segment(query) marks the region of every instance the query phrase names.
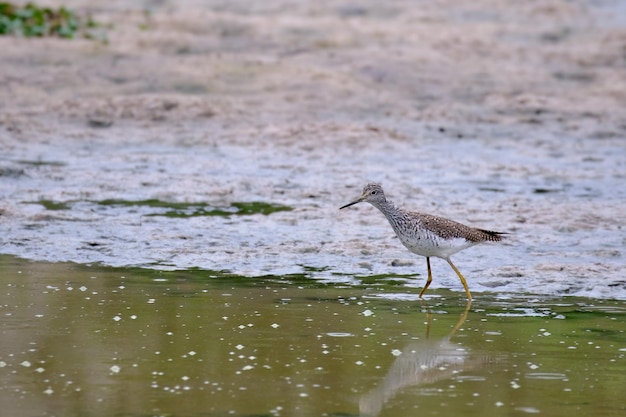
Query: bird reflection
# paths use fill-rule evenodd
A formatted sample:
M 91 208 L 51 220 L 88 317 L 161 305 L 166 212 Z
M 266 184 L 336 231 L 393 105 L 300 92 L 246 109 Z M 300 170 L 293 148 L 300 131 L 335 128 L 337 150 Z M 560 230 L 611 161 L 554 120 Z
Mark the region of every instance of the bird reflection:
M 394 362 L 382 382 L 368 393 L 361 397 L 359 405 L 361 414 L 365 416 L 375 416 L 379 414 L 385 403 L 395 396 L 398 392 L 406 387 L 424 385 L 451 378 L 456 373 L 469 370 L 491 361 L 486 357 L 473 355 L 456 343 L 452 343 L 450 340 L 466 320 L 471 304 L 468 302 L 463 313 L 449 335 L 443 338 L 432 340 L 428 337 L 433 313 L 427 313 L 427 324 L 426 339 L 413 342 L 406 346 Z

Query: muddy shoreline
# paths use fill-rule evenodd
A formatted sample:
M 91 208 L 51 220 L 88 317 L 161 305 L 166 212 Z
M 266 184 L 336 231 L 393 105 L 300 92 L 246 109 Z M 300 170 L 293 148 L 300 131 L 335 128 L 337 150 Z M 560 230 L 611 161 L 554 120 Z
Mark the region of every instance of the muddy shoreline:
M 467 5 L 454 1 L 379 4 L 375 2 L 307 4 L 273 1 L 252 7 L 230 2 L 203 5 L 190 1 L 145 3 L 150 12 L 118 2 L 63 2 L 79 10 L 91 10 L 98 21 L 115 22 L 107 45 L 85 40 L 0 38 L 0 185 L 0 252 L 35 260 L 171 269 L 225 270 L 248 276 L 305 273 L 316 279 L 350 281 L 364 275 L 415 276 L 406 286 L 422 286 L 426 262 L 404 250 L 381 215 L 367 206 L 341 213 L 336 208 L 353 199 L 368 180 L 382 182 L 395 203 L 417 210 L 440 214 L 471 225 L 514 232 L 504 245 L 473 248 L 456 256 L 455 263 L 467 275 L 472 291 L 519 292 L 626 299 L 623 226 L 625 222 L 626 82 L 624 75 L 626 28 L 620 2 L 546 2 L 526 4 L 484 0 Z M 137 203 L 148 200 L 228 209 L 235 203 L 257 202 L 286 206 L 292 210 L 253 215 L 167 217 L 157 208 Z M 433 288 L 461 288 L 455 276 L 435 262 Z M 105 200 L 125 201 L 131 204 L 102 205 Z

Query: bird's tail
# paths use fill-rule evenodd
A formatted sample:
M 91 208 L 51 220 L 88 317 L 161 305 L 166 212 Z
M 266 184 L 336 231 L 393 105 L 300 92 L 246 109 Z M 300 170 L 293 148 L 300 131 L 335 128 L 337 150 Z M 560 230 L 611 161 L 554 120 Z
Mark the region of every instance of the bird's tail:
M 498 232 L 489 230 L 481 229 L 476 229 L 483 233 L 484 239 L 486 241 L 500 241 L 510 233 L 504 232 Z

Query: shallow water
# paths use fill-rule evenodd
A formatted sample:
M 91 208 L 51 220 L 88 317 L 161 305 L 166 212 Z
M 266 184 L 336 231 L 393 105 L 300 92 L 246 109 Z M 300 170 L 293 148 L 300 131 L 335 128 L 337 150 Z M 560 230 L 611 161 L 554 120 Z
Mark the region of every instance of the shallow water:
M 502 297 L 483 292 L 470 306 L 455 292 L 434 289 L 424 303 L 417 300 L 418 291 L 388 277 L 361 279 L 354 277 L 352 284 L 324 283 L 313 269 L 301 275 L 250 277 L 207 271 L 161 271 L 24 261 L 10 256 L 0 256 L 0 335 L 0 400 L 4 414 L 14 416 L 358 416 L 471 415 L 622 416 L 626 410 L 626 302 L 567 297 L 561 298 Z

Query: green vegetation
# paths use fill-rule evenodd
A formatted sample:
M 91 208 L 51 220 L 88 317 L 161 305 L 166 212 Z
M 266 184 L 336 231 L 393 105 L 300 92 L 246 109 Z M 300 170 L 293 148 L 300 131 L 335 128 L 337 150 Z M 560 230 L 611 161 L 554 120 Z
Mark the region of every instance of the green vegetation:
M 221 207 L 213 207 L 203 203 L 186 203 L 168 202 L 155 199 L 141 200 L 134 200 L 109 199 L 98 201 L 90 201 L 100 206 L 121 207 L 147 207 L 155 209 L 154 212 L 144 214 L 147 216 L 161 216 L 179 218 L 185 218 L 201 216 L 216 216 L 249 215 L 257 214 L 268 215 L 275 212 L 286 211 L 291 211 L 292 207 L 277 204 L 261 202 L 233 202 L 229 206 Z M 37 201 L 27 202 L 33 204 L 41 204 L 48 210 L 70 210 L 76 201 L 55 201 L 42 199 Z
M 146 215 L 151 216 L 161 216 L 183 218 L 202 216 L 217 216 L 246 215 L 259 214 L 268 215 L 275 212 L 293 210 L 290 207 L 276 204 L 260 202 L 232 202 L 229 207 L 218 208 L 210 207 L 203 203 L 182 203 L 166 202 L 154 199 L 148 200 L 133 201 L 119 200 L 105 200 L 97 202 L 97 204 L 107 206 L 145 206 L 155 208 L 167 209 L 166 210 Z
M 44 206 L 46 210 L 56 211 L 57 210 L 66 210 L 70 209 L 70 207 L 68 203 L 64 202 L 57 202 L 49 200 L 41 200 L 37 203 Z
M 64 38 L 74 38 L 78 36 L 93 39 L 98 39 L 106 41 L 105 35 L 97 33 L 93 30 L 102 26 L 92 20 L 90 16 L 83 17 L 64 7 L 57 8 L 43 7 L 30 3 L 23 5 L 18 5 L 8 2 L 0 2 L 0 35 L 12 35 L 28 37 L 39 37 L 52 36 Z

